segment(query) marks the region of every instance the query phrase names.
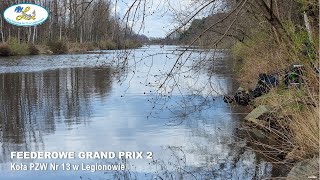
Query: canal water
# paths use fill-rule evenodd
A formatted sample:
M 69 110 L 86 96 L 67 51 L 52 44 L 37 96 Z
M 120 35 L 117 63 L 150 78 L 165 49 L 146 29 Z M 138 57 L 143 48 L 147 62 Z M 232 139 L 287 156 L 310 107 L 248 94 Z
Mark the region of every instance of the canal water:
M 152 45 L 129 51 L 95 51 L 84 54 L 52 55 L 0 58 L 0 179 L 129 179 L 262 179 L 270 176 L 272 168 L 271 164 L 259 159 L 254 152 L 246 147 L 246 141 L 237 137 L 237 130 L 240 126 L 244 110 L 231 107 L 224 103 L 222 99 L 223 95 L 233 93 L 237 86 L 232 75 L 232 62 L 226 50 L 210 50 L 194 49 L 186 51 L 185 47 Z M 77 156 L 73 159 L 23 159 L 11 158 L 11 152 L 73 152 L 77 154 L 81 152 L 143 152 L 143 159 L 118 159 L 82 159 Z M 33 163 L 57 164 L 60 168 L 43 170 L 17 170 L 11 166 L 23 164 L 29 165 Z M 126 170 L 98 170 L 93 172 L 80 166 L 88 166 L 93 168 L 99 165 L 124 165 Z M 70 165 L 80 165 L 79 170 L 62 168 Z

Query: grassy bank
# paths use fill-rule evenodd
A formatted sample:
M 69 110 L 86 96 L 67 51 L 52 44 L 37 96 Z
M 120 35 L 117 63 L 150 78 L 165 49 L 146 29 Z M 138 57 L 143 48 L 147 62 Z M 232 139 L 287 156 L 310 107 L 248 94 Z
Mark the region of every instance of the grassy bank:
M 233 55 L 237 61 L 235 69 L 242 87 L 253 90 L 258 80 L 259 73 L 277 74 L 279 77 L 280 84 L 264 95 L 255 99 L 251 105 L 253 109 L 260 105 L 267 105 L 272 110 L 259 118 L 264 124 L 252 124 L 251 129 L 259 129 L 265 136 L 265 141 L 260 141 L 257 139 L 253 138 L 251 143 L 260 146 L 259 151 L 267 158 L 290 169 L 299 162 L 315 158 L 319 158 L 320 131 L 319 126 L 319 75 L 315 68 L 318 64 L 319 55 L 317 54 L 319 45 L 319 38 L 315 39 L 312 44 L 308 38 L 307 32 L 295 30 L 289 31 L 292 38 L 292 45 L 285 42 L 278 41 L 273 37 L 262 31 L 252 32 L 252 38 L 242 43 L 237 43 L 233 48 Z M 286 70 L 291 64 L 301 64 L 304 68 L 302 78 L 304 83 L 298 87 L 294 85 L 287 87 L 284 82 L 284 78 Z M 313 169 L 311 168 L 305 172 L 296 175 L 298 179 L 303 179 L 313 175 L 319 176 L 318 168 L 320 168 L 318 163 Z
M 26 55 L 34 55 L 39 54 L 39 50 L 34 44 L 20 43 L 19 43 L 17 39 L 12 39 L 8 41 L 8 42 L 0 44 L 0 56 L 9 56 Z
M 76 53 L 89 51 L 96 50 L 109 50 L 130 49 L 137 48 L 142 46 L 142 44 L 136 41 L 132 40 L 126 40 L 120 43 L 116 43 L 112 41 L 106 41 L 82 43 L 77 43 L 58 41 L 52 41 L 42 44 L 31 44 L 20 42 L 17 39 L 13 38 L 8 41 L 0 44 L 0 56 L 21 56 L 26 55 L 49 54 L 55 54 Z

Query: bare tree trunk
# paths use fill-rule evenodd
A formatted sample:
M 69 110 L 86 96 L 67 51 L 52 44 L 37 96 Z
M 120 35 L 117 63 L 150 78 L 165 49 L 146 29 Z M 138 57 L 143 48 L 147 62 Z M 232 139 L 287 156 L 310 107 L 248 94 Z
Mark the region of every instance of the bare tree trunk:
M 52 31 L 53 29 L 52 35 L 54 40 L 57 40 L 58 38 L 58 31 L 59 33 L 58 27 L 59 29 L 58 25 L 59 21 L 58 6 L 58 2 L 59 1 L 55 0 L 53 2 L 53 10 L 54 14 L 53 21 Z
M 3 21 L 2 16 L 0 17 L 1 25 L 0 23 L 1 27 L 1 31 L 0 32 L 1 32 L 1 36 L 2 42 L 3 44 L 5 42 L 3 28 Z
M 28 29 L 28 40 L 27 40 L 29 44 L 31 38 L 32 30 L 30 26 Z
M 81 25 L 80 27 L 80 44 L 84 43 L 83 42 L 83 29 Z
M 310 42 L 314 43 L 312 42 L 315 42 L 313 40 L 312 33 L 312 29 L 307 15 L 305 11 L 304 10 L 303 16 L 304 14 L 304 20 L 306 28 Z
M 115 30 L 116 26 L 116 22 L 114 22 L 113 26 L 113 30 L 111 39 L 113 42 L 114 38 Z M 114 17 L 116 21 L 117 15 L 117 6 L 118 0 L 116 0 L 115 5 L 115 12 Z
M 36 31 L 36 26 L 34 26 L 33 35 L 32 42 L 35 43 Z
M 257 0 L 257 2 L 261 9 L 265 17 L 272 27 L 274 32 L 275 32 L 277 37 L 282 40 L 286 41 L 287 43 L 291 43 L 292 41 L 291 37 L 290 36 L 287 32 L 279 18 L 279 17 L 274 14 L 272 8 L 273 8 L 273 4 L 272 1 L 274 0 L 270 0 L 270 8 L 264 0 Z
M 62 39 L 62 26 L 60 24 L 60 29 L 59 38 L 60 42 Z
M 275 1 L 274 4 L 274 9 L 275 13 L 280 20 L 282 20 L 280 16 L 280 15 L 278 7 L 278 1 L 277 0 L 273 0 Z
M 18 42 L 21 43 L 20 41 L 21 37 L 20 32 L 20 28 L 18 28 Z

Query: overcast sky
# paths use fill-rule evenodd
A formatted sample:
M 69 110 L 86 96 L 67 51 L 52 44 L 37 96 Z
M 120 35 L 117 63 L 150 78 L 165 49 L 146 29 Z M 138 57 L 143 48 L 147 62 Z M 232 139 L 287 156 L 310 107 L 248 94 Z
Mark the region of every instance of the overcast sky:
M 174 20 L 173 11 L 179 12 L 186 9 L 186 8 L 190 8 L 191 0 L 147 0 L 146 12 L 147 16 L 145 17 L 145 21 L 144 25 L 139 34 L 143 34 L 149 37 L 164 37 L 170 32 L 178 26 L 177 20 Z M 122 17 L 135 0 L 118 0 L 117 9 L 117 13 Z M 136 23 L 133 26 L 136 33 L 140 28 L 142 23 Z M 143 18 L 139 18 L 140 21 Z M 129 23 L 133 23 L 130 20 Z

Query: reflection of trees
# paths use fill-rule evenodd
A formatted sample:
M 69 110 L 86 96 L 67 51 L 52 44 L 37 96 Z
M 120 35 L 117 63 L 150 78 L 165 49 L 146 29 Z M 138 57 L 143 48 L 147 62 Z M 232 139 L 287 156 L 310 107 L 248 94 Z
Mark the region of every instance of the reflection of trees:
M 0 131 L 2 147 L 0 153 L 4 154 L 10 154 L 10 151 L 20 151 L 39 150 L 44 145 L 42 140 L 43 134 L 51 133 L 55 132 L 57 123 L 64 123 L 69 127 L 74 124 L 84 123 L 90 116 L 92 108 L 92 97 L 104 98 L 111 89 L 111 68 L 74 68 L 72 69 L 61 69 L 42 72 L 20 73 L 12 73 L 0 74 Z M 7 155 L 6 158 L 10 157 Z

